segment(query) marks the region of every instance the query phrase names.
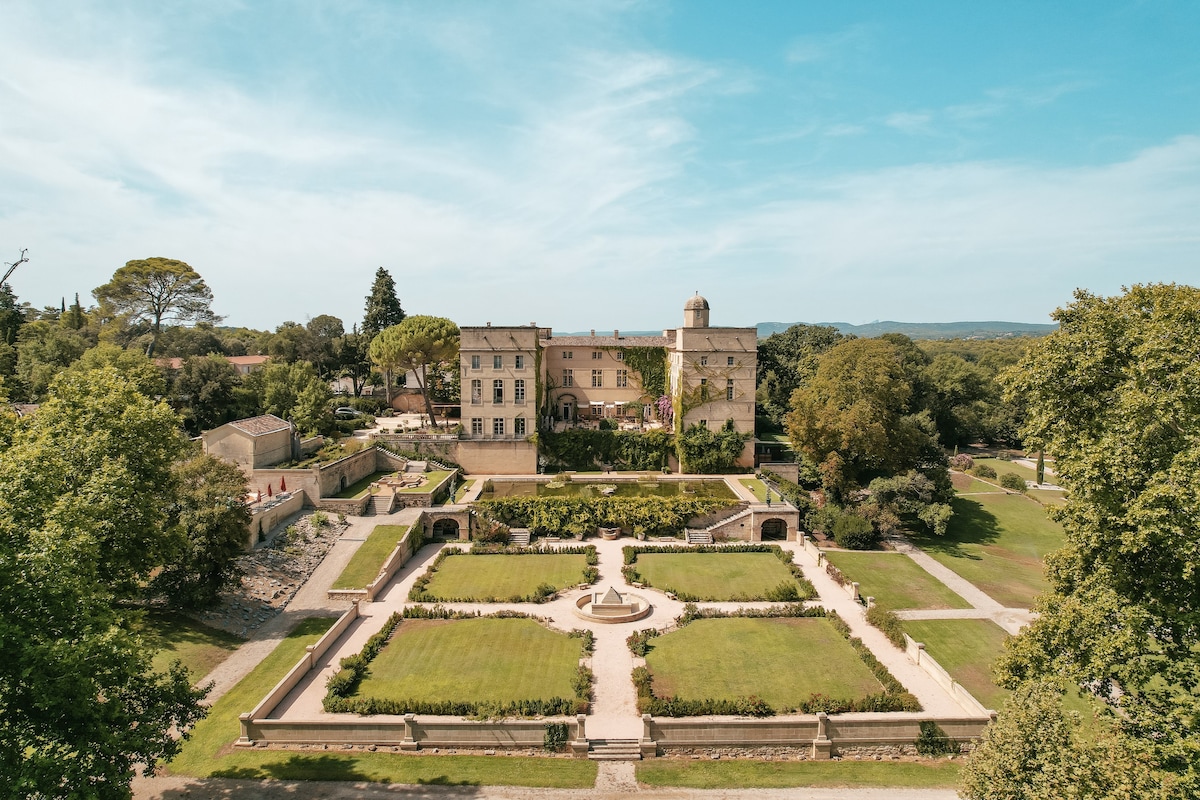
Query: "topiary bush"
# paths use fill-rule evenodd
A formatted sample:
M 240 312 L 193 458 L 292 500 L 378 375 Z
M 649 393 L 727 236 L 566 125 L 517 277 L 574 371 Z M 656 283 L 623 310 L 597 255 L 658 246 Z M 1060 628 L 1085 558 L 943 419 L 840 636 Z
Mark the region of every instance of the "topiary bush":
M 844 513 L 838 517 L 833 526 L 834 541 L 842 548 L 856 550 L 867 550 L 875 548 L 879 541 L 878 533 L 870 521 L 856 514 Z
M 950 459 L 950 464 L 951 468 L 963 472 L 967 472 L 975 467 L 974 461 L 969 455 L 963 454 L 957 454 Z
M 1013 491 L 1024 492 L 1026 488 L 1025 480 L 1015 473 L 1004 473 L 1000 478 L 1000 485 L 1004 488 Z

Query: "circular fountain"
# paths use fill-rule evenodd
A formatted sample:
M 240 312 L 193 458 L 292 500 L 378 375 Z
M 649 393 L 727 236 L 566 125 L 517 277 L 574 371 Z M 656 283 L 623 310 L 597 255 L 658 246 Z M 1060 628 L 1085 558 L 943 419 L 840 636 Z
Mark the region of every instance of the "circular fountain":
M 644 597 L 630 593 L 619 593 L 611 586 L 606 592 L 590 592 L 580 597 L 576 602 L 575 612 L 578 617 L 591 621 L 608 624 L 625 623 L 642 619 L 651 613 L 652 607 Z

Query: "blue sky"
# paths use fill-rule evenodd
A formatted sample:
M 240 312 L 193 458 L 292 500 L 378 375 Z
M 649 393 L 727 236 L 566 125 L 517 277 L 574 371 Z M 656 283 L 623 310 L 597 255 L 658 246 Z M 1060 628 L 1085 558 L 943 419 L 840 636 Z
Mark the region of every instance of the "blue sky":
M 229 324 L 268 328 L 325 313 L 358 322 L 376 266 L 391 270 L 406 311 L 447 316 L 463 324 L 539 324 L 562 329 L 648 329 L 681 324 L 683 301 L 697 289 L 711 301 L 714 324 L 749 325 L 759 321 L 1043 321 L 1079 287 L 1104 295 L 1150 281 L 1198 282 L 1200 258 L 1200 3 L 1191 2 L 549 2 L 29 2 L 6 0 L 0 14 L 0 261 L 12 261 L 25 246 L 31 260 L 10 279 L 18 296 L 39 306 L 89 294 L 128 259 L 162 256 L 186 260 L 207 279 Z

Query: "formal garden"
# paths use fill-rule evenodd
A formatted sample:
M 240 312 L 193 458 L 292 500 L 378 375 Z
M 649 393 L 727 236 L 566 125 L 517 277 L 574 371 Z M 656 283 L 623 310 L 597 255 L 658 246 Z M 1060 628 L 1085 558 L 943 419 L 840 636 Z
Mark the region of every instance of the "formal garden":
M 355 552 L 351 559 L 330 588 L 337 590 L 358 589 L 365 587 L 377 577 L 387 557 L 394 549 L 410 528 L 406 525 L 384 525 L 375 526 L 367 538 Z
M 685 602 L 772 601 L 782 602 L 813 599 L 817 593 L 793 561 L 792 553 L 776 545 L 737 544 L 717 547 L 701 546 L 684 547 L 668 546 L 625 547 L 623 575 L 631 584 L 656 588 Z
M 902 553 L 892 552 L 865 552 L 828 550 L 825 558 L 839 570 L 846 581 L 859 582 L 861 596 L 874 598 L 875 602 L 892 610 L 909 609 L 946 609 L 969 608 L 971 604 Z
M 594 546 L 542 550 L 535 548 L 499 548 L 477 544 L 469 550 L 454 548 L 443 549 L 424 574 L 416 580 L 409 594 L 409 600 L 414 602 L 507 603 L 545 602 L 563 589 L 577 585 L 594 583 L 599 578 L 597 553 Z

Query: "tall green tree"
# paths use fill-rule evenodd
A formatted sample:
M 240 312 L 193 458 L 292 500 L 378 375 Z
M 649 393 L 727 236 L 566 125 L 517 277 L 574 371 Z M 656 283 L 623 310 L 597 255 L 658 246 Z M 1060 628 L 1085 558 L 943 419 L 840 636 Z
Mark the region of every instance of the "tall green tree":
M 198 454 L 173 466 L 174 477 L 177 483 L 176 524 L 170 531 L 172 539 L 163 569 L 154 578 L 152 590 L 163 595 L 170 605 L 184 609 L 204 607 L 216 601 L 221 590 L 237 580 L 239 575 L 236 559 L 245 549 L 251 515 L 244 498 L 247 491 L 246 477 L 237 466 L 205 454 Z
M 204 712 L 187 673 L 178 665 L 165 674 L 152 671 L 150 649 L 135 635 L 135 614 L 114 601 L 134 594 L 164 553 L 162 531 L 170 526 L 171 464 L 181 447 L 174 413 L 137 391 L 112 367 L 85 373 L 65 373 L 52 384 L 49 397 L 29 423 L 15 428 L 11 445 L 0 450 L 0 653 L 0 782 L 6 796 L 126 798 L 136 764 L 153 766 L 179 752 L 178 732 L 185 733 Z
M 327 383 L 319 378 L 313 365 L 307 362 L 297 362 L 289 364 L 269 362 L 263 369 L 249 376 L 244 382 L 246 387 L 259 393 L 259 412 L 273 414 L 293 423 L 301 434 L 313 434 L 327 431 L 333 423 L 328 403 L 332 395 Z
M 370 343 L 371 360 L 386 372 L 411 371 L 415 373 L 431 425 L 436 425 L 430 394 L 429 372 L 446 372 L 457 362 L 460 332 L 457 326 L 449 319 L 418 314 L 384 330 Z M 387 399 L 390 405 L 390 392 Z
M 336 375 L 340 367 L 339 343 L 345 335 L 343 321 L 335 316 L 323 314 L 311 319 L 305 326 L 311 338 L 312 353 L 310 357 L 320 376 L 328 380 Z
M 1056 514 L 1065 531 L 1065 547 L 1046 558 L 1052 592 L 1036 602 L 1037 618 L 1011 645 L 998 665 L 1006 686 L 1047 679 L 1095 688 L 1119 713 L 1107 716 L 1107 726 L 1130 752 L 1145 754 L 1154 787 L 1138 797 L 1200 797 L 1200 537 L 1196 534 L 1200 511 L 1200 290 L 1192 287 L 1156 284 L 1130 287 L 1120 296 L 1105 298 L 1078 290 L 1073 303 L 1053 314 L 1061 328 L 1033 345 L 1020 364 L 1006 375 L 1008 391 L 1028 405 L 1024 436 L 1028 446 L 1055 454 L 1058 481 L 1069 489 L 1066 503 Z
M 92 291 L 105 314 L 121 317 L 133 323 L 148 322 L 152 336 L 146 352 L 148 356 L 153 356 L 164 322 L 216 322 L 220 319 L 211 310 L 213 294 L 203 279 L 190 265 L 178 260 L 156 257 L 130 261 L 116 271 L 109 282 Z
M 369 341 L 385 329 L 399 324 L 405 320 L 406 315 L 396 294 L 395 282 L 390 274 L 382 267 L 378 267 L 370 292 L 366 299 L 362 333 Z
M 16 376 L 20 384 L 24 398 L 33 402 L 41 400 L 56 376 L 82 356 L 89 346 L 89 342 L 82 331 L 71 330 L 46 320 L 38 320 L 24 324 L 20 330 L 16 349 L 17 355 Z
M 172 390 L 173 401 L 181 411 L 185 427 L 194 435 L 216 427 L 237 418 L 240 411 L 238 389 L 241 382 L 236 369 L 225 357 L 217 355 L 185 357 L 180 367 L 173 375 Z
M 786 424 L 793 445 L 819 466 L 825 486 L 839 497 L 848 487 L 864 484 L 875 477 L 902 473 L 911 469 L 931 473 L 945 472 L 945 454 L 940 451 L 932 421 L 926 412 L 911 413 L 913 386 L 902 349 L 892 342 L 880 338 L 843 341 L 820 357 L 815 375 L 793 394 Z
M 791 395 L 805 382 L 815 375 L 820 356 L 846 338 L 834 327 L 797 324 L 784 331 L 773 334 L 759 342 L 757 357 L 757 401 L 760 412 L 770 418 L 774 424 L 781 426 L 790 407 Z

